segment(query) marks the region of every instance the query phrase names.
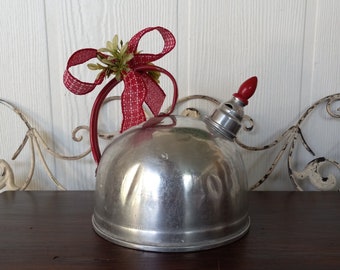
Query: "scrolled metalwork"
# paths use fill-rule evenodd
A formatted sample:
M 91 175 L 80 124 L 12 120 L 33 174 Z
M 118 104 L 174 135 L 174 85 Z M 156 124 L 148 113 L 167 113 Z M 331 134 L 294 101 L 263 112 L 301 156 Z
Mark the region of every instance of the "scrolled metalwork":
M 301 143 L 306 150 L 315 157 L 315 154 L 304 138 L 302 130 L 302 125 L 311 113 L 317 109 L 321 104 L 325 104 L 326 110 L 329 116 L 333 118 L 340 118 L 340 107 L 336 106 L 340 99 L 340 93 L 327 96 L 317 101 L 305 111 L 295 124 L 287 129 L 279 136 L 271 142 L 262 146 L 250 146 L 243 143 L 237 139 L 235 141 L 238 145 L 248 151 L 262 151 L 277 147 L 281 147 L 269 168 L 262 177 L 251 186 L 249 190 L 255 190 L 265 182 L 266 182 L 283 156 L 288 151 L 287 165 L 289 176 L 292 184 L 296 190 L 303 191 L 307 182 L 316 190 L 326 191 L 331 190 L 340 190 L 340 165 L 338 161 L 332 160 L 325 157 L 317 157 L 307 163 L 303 169 L 299 171 L 294 168 L 293 156 L 297 144 Z M 4 159 L 0 159 L 0 193 L 7 190 L 27 190 L 32 180 L 34 174 L 36 163 L 36 156 L 37 154 L 49 178 L 59 190 L 65 190 L 65 188 L 55 176 L 50 169 L 44 156 L 44 151 L 49 154 L 58 159 L 65 160 L 79 160 L 88 155 L 91 151 L 90 147 L 80 154 L 76 155 L 67 155 L 61 154 L 53 150 L 34 127 L 30 123 L 27 116 L 10 102 L 0 99 L 0 104 L 8 108 L 21 118 L 27 129 L 26 133 L 22 142 L 11 158 L 13 161 L 17 158 L 28 143 L 30 148 L 31 157 L 30 168 L 22 184 L 18 184 L 12 169 L 8 162 Z M 191 95 L 178 100 L 176 107 L 194 99 L 206 100 L 214 105 L 220 104 L 218 100 L 209 96 L 201 95 Z M 83 136 L 79 135 L 80 131 L 89 132 L 89 127 L 84 124 L 75 128 L 72 132 L 72 141 L 79 142 L 83 141 Z M 200 118 L 201 116 L 200 110 L 192 107 L 188 107 L 183 110 L 181 114 L 185 116 Z M 242 124 L 244 131 L 251 131 L 254 126 L 254 120 L 245 114 Z M 97 135 L 104 140 L 111 140 L 117 132 L 102 133 Z M 114 96 L 106 99 L 103 105 L 113 101 L 120 100 L 120 96 Z M 325 168 L 332 168 L 334 173 L 329 173 Z M 145 110 L 146 116 L 152 116 Z
M 13 170 L 8 162 L 2 159 L 0 161 L 0 193 L 9 190 L 27 190 L 27 189 L 31 183 L 34 174 L 36 163 L 36 157 L 37 153 L 43 167 L 49 178 L 54 184 L 58 190 L 65 190 L 65 188 L 54 175 L 50 169 L 48 163 L 47 163 L 43 153 L 43 150 L 57 158 L 61 159 L 70 160 L 80 159 L 87 155 L 90 151 L 88 150 L 83 153 L 79 155 L 69 156 L 60 154 L 52 150 L 44 140 L 38 131 L 33 127 L 29 121 L 27 116 L 20 110 L 15 106 L 9 102 L 2 99 L 0 99 L 0 104 L 5 106 L 18 115 L 25 125 L 27 129 L 26 133 L 22 142 L 17 149 L 13 155 L 11 160 L 15 160 L 21 153 L 25 147 L 29 142 L 30 154 L 31 158 L 30 163 L 30 167 L 26 177 L 22 184 L 18 184 L 19 182 L 15 177 Z
M 42 165 L 49 178 L 54 184 L 58 190 L 67 190 L 65 188 L 52 172 L 44 156 L 44 152 L 45 152 L 59 160 L 79 160 L 91 153 L 91 149 L 89 145 L 86 150 L 79 154 L 73 155 L 67 155 L 59 153 L 51 148 L 39 133 L 37 129 L 32 126 L 27 117 L 22 111 L 11 103 L 3 99 L 0 99 L 0 104 L 11 110 L 15 114 L 17 115 L 26 126 L 27 130 L 21 143 L 13 155 L 11 160 L 15 160 L 22 152 L 22 151 L 29 142 L 30 154 L 30 166 L 26 178 L 22 181 L 16 180 L 11 165 L 5 160 L 0 158 L 0 193 L 9 190 L 27 190 L 32 181 L 36 166 L 37 154 Z M 72 140 L 75 142 L 82 142 L 84 138 L 78 134 L 82 131 L 89 133 L 89 126 L 85 125 L 79 125 L 72 132 Z M 98 135 L 100 139 L 110 140 L 115 136 L 115 132 L 109 133 L 100 132 Z M 112 96 L 114 97 L 109 97 L 104 101 L 103 106 L 109 102 L 120 100 L 120 96 Z
M 329 96 L 326 98 L 325 99 L 327 100 L 326 109 L 329 115 L 335 118 L 340 118 L 340 104 L 339 106 L 334 112 L 332 109 L 332 105 L 336 103 L 336 102 L 340 102 L 340 94 L 334 94 L 336 95 Z
M 331 117 L 340 118 L 340 107 L 335 110 L 332 110 L 333 105 L 340 100 L 340 93 L 327 96 L 319 100 L 309 107 L 302 115 L 295 124 L 282 133 L 279 137 L 272 142 L 266 145 L 258 147 L 250 146 L 244 144 L 238 140 L 235 141 L 243 148 L 250 151 L 262 151 L 274 147 L 280 143 L 282 143 L 281 149 L 274 159 L 272 164 L 263 177 L 250 187 L 250 190 L 254 190 L 264 183 L 269 177 L 287 149 L 288 153 L 288 159 L 287 163 L 289 176 L 292 183 L 296 190 L 301 191 L 305 190 L 303 187 L 306 181 L 307 181 L 317 190 L 323 191 L 334 190 L 340 191 L 340 166 L 338 162 L 324 157 L 318 157 L 309 162 L 302 171 L 296 171 L 293 167 L 293 154 L 297 143 L 301 142 L 304 147 L 311 155 L 315 156 L 315 154 L 304 138 L 301 127 L 304 122 L 311 113 L 321 104 L 326 103 L 326 110 Z M 338 173 L 337 176 L 333 174 L 323 175 L 320 170 L 327 165 L 336 168 Z
M 19 188 L 15 183 L 14 179 L 14 175 L 13 171 L 11 167 L 5 160 L 1 159 L 0 160 L 0 191 L 15 190 L 19 190 Z
M 293 154 L 296 145 L 299 141 L 303 146 L 311 155 L 315 156 L 315 154 L 304 138 L 301 128 L 302 124 L 313 111 L 322 104 L 326 103 L 326 110 L 329 115 L 334 118 L 340 118 L 340 106 L 334 109 L 336 103 L 340 101 L 340 93 L 331 95 L 327 96 L 317 101 L 306 110 L 294 125 L 289 128 L 278 137 L 268 144 L 261 146 L 249 146 L 236 139 L 236 143 L 248 151 L 261 151 L 270 149 L 281 145 L 281 149 L 275 157 L 269 168 L 261 178 L 254 184 L 250 188 L 250 190 L 255 190 L 265 182 L 269 178 L 286 151 L 288 151 L 288 161 L 287 159 L 289 177 L 295 189 L 299 191 L 303 191 L 303 182 L 309 181 L 310 184 L 317 190 L 323 191 L 334 190 L 340 190 L 340 167 L 339 162 L 323 157 L 316 158 L 309 162 L 301 172 L 293 169 Z M 193 95 L 179 100 L 178 104 L 186 102 L 193 99 L 201 99 L 206 100 L 215 104 L 220 104 L 217 100 L 209 96 Z M 247 115 L 245 115 L 242 123 L 244 131 L 251 131 L 254 126 L 254 120 Z M 333 174 L 322 175 L 322 168 L 332 166 L 338 170 L 337 176 Z M 182 114 L 188 113 L 187 108 Z M 193 111 L 193 108 L 188 109 Z

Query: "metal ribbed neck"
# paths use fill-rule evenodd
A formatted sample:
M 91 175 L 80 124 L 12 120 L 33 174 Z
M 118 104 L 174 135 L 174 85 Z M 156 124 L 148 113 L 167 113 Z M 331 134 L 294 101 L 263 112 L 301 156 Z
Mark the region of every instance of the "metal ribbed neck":
M 244 114 L 243 108 L 245 105 L 242 101 L 235 97 L 227 102 L 221 103 L 211 115 L 211 116 L 205 118 L 204 120 L 212 130 L 228 138 L 228 139 L 232 139 L 236 137 L 237 132 L 239 131 Z

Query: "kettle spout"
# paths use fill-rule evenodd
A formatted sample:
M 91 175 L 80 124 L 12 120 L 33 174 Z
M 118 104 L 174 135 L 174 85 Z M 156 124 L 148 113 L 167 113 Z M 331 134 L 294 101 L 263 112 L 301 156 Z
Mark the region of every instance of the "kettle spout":
M 212 114 L 211 116 L 205 118 L 204 120 L 213 132 L 216 132 L 230 139 L 234 139 L 241 126 L 242 118 L 243 120 L 244 112 L 243 107 L 248 104 L 248 99 L 254 95 L 257 85 L 257 77 L 255 76 L 248 79 L 241 84 L 237 93 L 234 93 L 232 99 L 219 105 Z

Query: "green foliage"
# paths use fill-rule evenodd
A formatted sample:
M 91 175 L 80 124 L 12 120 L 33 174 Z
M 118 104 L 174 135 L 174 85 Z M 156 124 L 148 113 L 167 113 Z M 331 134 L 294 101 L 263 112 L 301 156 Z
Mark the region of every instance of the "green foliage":
M 102 64 L 97 63 L 96 65 L 92 63 L 88 64 L 88 68 L 92 70 L 100 70 L 99 77 L 103 73 L 105 73 L 105 76 L 108 77 L 112 74 L 114 74 L 119 82 L 122 78 L 123 74 L 129 72 L 130 68 L 129 69 L 128 62 L 133 58 L 133 54 L 127 51 L 128 47 L 128 43 L 123 44 L 121 40 L 118 44 L 118 37 L 119 36 L 115 35 L 112 41 L 108 41 L 106 44 L 106 48 L 102 48 L 98 50 L 97 58 Z
M 104 73 L 107 78 L 113 73 L 116 78 L 119 82 L 123 78 L 124 74 L 128 73 L 130 70 L 128 63 L 134 57 L 133 53 L 128 52 L 128 43 L 123 44 L 123 41 L 118 42 L 118 37 L 119 36 L 115 35 L 112 41 L 107 41 L 106 48 L 101 48 L 98 50 L 97 57 L 101 63 L 90 63 L 87 65 L 90 70 L 98 70 L 100 71 L 97 77 L 98 78 Z M 148 71 L 147 73 L 155 82 L 160 83 L 159 79 L 161 74 L 160 72 L 156 71 Z M 153 65 L 151 62 L 149 65 Z

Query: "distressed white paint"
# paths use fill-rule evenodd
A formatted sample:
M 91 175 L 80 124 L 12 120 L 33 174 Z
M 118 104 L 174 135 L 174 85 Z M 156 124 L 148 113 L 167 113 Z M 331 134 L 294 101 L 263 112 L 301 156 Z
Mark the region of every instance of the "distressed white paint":
M 70 137 L 74 127 L 88 123 L 92 103 L 99 90 L 86 96 L 74 96 L 65 89 L 62 82 L 62 76 L 68 57 L 76 50 L 87 47 L 100 48 L 117 33 L 125 42 L 137 31 L 149 26 L 161 25 L 171 30 L 177 38 L 177 48 L 156 63 L 172 72 L 178 80 L 181 97 L 193 94 L 206 94 L 221 100 L 229 99 L 231 95 L 247 77 L 257 75 L 259 80 L 258 91 L 245 111 L 252 116 L 256 124 L 255 130 L 249 134 L 240 134 L 241 140 L 250 145 L 260 145 L 269 142 L 295 122 L 307 107 L 320 98 L 340 91 L 340 39 L 338 32 L 340 25 L 340 2 L 335 0 L 237 0 L 201 0 L 183 1 L 173 0 L 145 1 L 127 0 L 123 1 L 99 0 L 58 1 L 48 0 L 2 0 L 0 12 L 0 62 L 0 98 L 8 100 L 23 110 L 46 140 L 56 151 L 67 154 L 78 154 L 87 148 L 87 139 L 82 143 L 74 143 Z M 326 155 L 340 161 L 339 141 L 339 120 L 329 120 L 324 111 L 320 110 L 306 126 L 306 139 L 315 149 L 318 156 Z M 67 189 L 93 189 L 95 166 L 90 156 L 80 161 L 66 161 L 56 160 L 47 156 L 51 170 Z M 0 106 L 0 158 L 9 161 L 27 131 L 18 118 L 6 108 Z M 269 151 L 261 153 L 245 153 L 245 159 L 248 170 L 250 183 L 254 183 L 269 167 L 275 153 Z M 260 189 L 291 189 L 286 170 L 286 163 L 283 159 L 282 164 Z M 28 169 L 29 151 L 25 151 L 18 160 L 10 162 L 17 179 L 24 179 Z M 102 128 L 116 130 L 120 123 L 118 102 L 104 116 Z M 41 165 L 38 164 L 31 189 L 54 189 Z M 143 51 L 157 51 L 161 45 L 147 37 L 140 47 Z M 85 70 L 79 70 L 79 76 L 89 81 L 95 75 Z M 192 102 L 191 106 L 201 106 L 206 113 L 212 108 L 205 103 Z M 302 150 L 298 157 L 305 161 L 313 159 Z M 120 94 L 121 88 L 117 88 L 113 94 Z

